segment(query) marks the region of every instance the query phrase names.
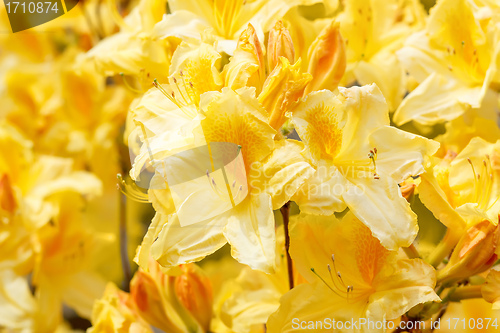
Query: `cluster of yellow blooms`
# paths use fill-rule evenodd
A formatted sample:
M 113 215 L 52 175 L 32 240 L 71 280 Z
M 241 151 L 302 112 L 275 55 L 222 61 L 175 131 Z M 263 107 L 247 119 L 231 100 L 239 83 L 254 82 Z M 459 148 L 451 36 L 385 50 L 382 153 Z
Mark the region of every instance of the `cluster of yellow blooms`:
M 31 30 L 0 35 L 0 332 L 174 333 L 335 332 L 496 332 L 500 323 L 500 120 L 500 3 L 496 0 L 240 0 L 84 0 L 65 15 Z M 8 31 L 10 23 L 2 7 L 0 27 Z

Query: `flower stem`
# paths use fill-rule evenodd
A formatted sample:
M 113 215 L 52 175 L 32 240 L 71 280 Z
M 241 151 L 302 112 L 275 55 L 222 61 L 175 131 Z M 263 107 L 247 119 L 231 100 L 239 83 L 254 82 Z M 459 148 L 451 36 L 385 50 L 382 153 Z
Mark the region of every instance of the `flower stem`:
M 468 286 L 459 288 L 449 296 L 449 300 L 452 302 L 458 302 L 465 299 L 480 298 L 482 298 L 481 287 L 483 286 L 479 285 L 474 285 L 472 286 Z
M 403 249 L 406 254 L 407 255 L 409 259 L 421 258 L 421 257 L 419 253 L 414 244 L 412 244 L 408 247 L 404 247 Z
M 289 287 L 291 290 L 294 286 L 293 267 L 293 265 L 292 260 L 289 251 L 290 246 L 289 227 L 289 218 L 290 202 L 286 202 L 280 209 L 283 218 L 283 222 L 285 237 L 285 248 L 287 260 L 288 275 L 289 283 Z
M 123 288 L 125 291 L 129 291 L 129 283 L 131 279 L 131 271 L 130 262 L 128 257 L 127 244 L 127 231 L 126 214 L 126 210 L 127 198 L 123 193 L 119 192 L 119 218 L 120 252 L 121 259 L 124 276 Z
M 440 265 L 443 260 L 449 255 L 458 242 L 460 238 L 460 233 L 456 231 L 452 231 L 451 229 L 447 229 L 445 236 L 435 249 L 429 256 L 426 261 L 431 265 L 436 268 Z

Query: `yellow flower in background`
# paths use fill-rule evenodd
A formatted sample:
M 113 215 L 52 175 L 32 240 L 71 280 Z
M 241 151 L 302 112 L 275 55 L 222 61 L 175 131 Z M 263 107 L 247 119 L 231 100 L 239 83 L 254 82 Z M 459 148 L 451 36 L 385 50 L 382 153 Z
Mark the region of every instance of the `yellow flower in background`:
M 141 0 L 123 20 L 116 11 L 110 16 L 118 22 L 121 28 L 119 32 L 106 38 L 101 41 L 87 53 L 87 57 L 94 61 L 99 71 L 108 75 L 123 73 L 143 80 L 147 77 L 151 76 L 164 79 L 164 74 L 170 63 L 170 59 L 179 41 L 166 38 L 159 34 L 157 23 L 161 21 L 163 16 L 166 12 L 166 0 Z
M 404 47 L 396 53 L 407 70 L 419 83 L 418 87 L 407 96 L 394 115 L 394 122 L 399 126 L 411 120 L 421 124 L 430 125 L 456 118 L 471 108 L 478 109 L 488 94 L 498 95 L 492 85 L 498 83 L 498 73 L 497 68 L 500 64 L 499 21 L 488 7 L 477 8 L 468 0 L 451 1 L 445 0 L 439 2 L 432 9 L 425 29 L 412 35 L 406 42 Z M 491 108 L 488 115 L 492 119 L 496 119 L 496 114 Z
M 460 232 L 484 220 L 488 220 L 496 226 L 498 222 L 498 214 L 500 210 L 500 198 L 499 153 L 500 141 L 490 143 L 476 136 L 457 156 L 455 151 L 446 156 L 439 162 L 435 162 L 435 166 L 423 175 L 419 189 L 421 200 L 443 224 L 455 232 Z
M 376 83 L 386 98 L 390 111 L 396 110 L 404 95 L 406 83 L 403 69 L 395 53 L 401 48 L 406 38 L 413 32 L 417 31 L 423 27 L 425 20 L 425 13 L 420 2 L 415 0 L 367 1 L 350 0 L 345 2 L 344 10 L 336 18 L 340 25 L 340 30 L 346 43 L 347 63 L 346 73 L 343 82 L 350 84 L 356 81 L 361 85 Z
M 435 270 L 420 259 L 399 259 L 397 252 L 388 251 L 352 213 L 348 212 L 340 221 L 334 217 L 325 217 L 310 215 L 301 215 L 293 221 L 290 234 L 291 240 L 291 255 L 299 272 L 307 279 L 309 283 L 299 285 L 281 298 L 279 310 L 272 315 L 267 324 L 268 332 L 279 332 L 308 331 L 313 324 L 314 331 L 323 332 L 331 331 L 335 326 L 328 327 L 328 320 L 332 325 L 332 319 L 346 323 L 353 321 L 359 323 L 362 318 L 376 322 L 396 319 L 414 306 L 425 302 L 440 301 L 433 289 L 436 283 Z M 362 327 L 346 327 L 351 332 L 377 331 L 372 328 Z M 317 321 L 323 322 L 322 326 L 314 326 Z
M 388 109 L 380 90 L 374 85 L 361 87 L 341 88 L 338 96 L 329 91 L 312 92 L 292 112 L 292 121 L 298 134 L 306 144 L 306 150 L 312 164 L 317 169 L 315 175 L 309 179 L 292 199 L 298 203 L 301 211 L 314 214 L 331 215 L 348 207 L 373 233 L 388 249 L 396 250 L 400 246 L 409 246 L 416 236 L 418 229 L 416 218 L 397 186 L 407 178 L 424 172 L 423 164 L 426 157 L 431 155 L 439 148 L 435 142 L 397 129 L 389 126 Z
M 208 29 L 216 36 L 218 43 L 218 50 L 232 55 L 236 47 L 236 40 L 250 22 L 257 31 L 259 38 L 263 39 L 264 34 L 271 30 L 275 22 L 284 16 L 291 8 L 301 5 L 311 5 L 320 1 L 314 0 L 294 0 L 290 1 L 278 0 L 267 1 L 263 0 L 244 1 L 236 0 L 217 0 L 213 1 L 203 0 L 172 0 L 168 2 L 171 14 L 165 16 L 159 25 L 158 30 L 162 36 L 175 36 L 184 39 L 194 38 L 199 39 L 201 34 Z

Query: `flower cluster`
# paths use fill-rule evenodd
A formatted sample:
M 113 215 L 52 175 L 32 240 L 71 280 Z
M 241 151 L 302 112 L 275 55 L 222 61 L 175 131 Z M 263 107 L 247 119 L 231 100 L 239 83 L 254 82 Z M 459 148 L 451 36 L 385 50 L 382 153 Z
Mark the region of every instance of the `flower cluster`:
M 252 0 L 85 0 L 63 16 L 29 31 L 1 34 L 0 211 L 0 332 L 176 333 L 339 332 L 412 332 L 497 330 L 500 317 L 500 141 L 500 5 L 494 0 Z M 3 30 L 10 24 L 6 18 L 0 20 Z

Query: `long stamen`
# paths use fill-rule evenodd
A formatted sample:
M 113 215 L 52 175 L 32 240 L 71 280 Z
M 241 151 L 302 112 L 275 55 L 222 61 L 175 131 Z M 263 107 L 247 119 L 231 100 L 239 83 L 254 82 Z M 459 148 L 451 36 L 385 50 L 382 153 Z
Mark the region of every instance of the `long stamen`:
M 122 76 L 122 81 L 127 89 L 135 93 L 142 94 L 145 92 L 134 87 L 128 83 L 124 74 L 125 73 L 120 73 L 121 78 Z
M 474 202 L 477 202 L 478 196 L 479 187 L 478 180 L 478 175 L 477 175 L 473 164 L 470 158 L 467 158 L 468 163 L 471 165 L 474 178 Z
M 328 288 L 338 296 L 342 298 L 345 298 L 345 296 L 341 294 L 340 294 L 329 285 L 315 270 L 314 268 L 311 268 L 312 273 L 316 275 Z
M 374 179 L 380 179 L 379 175 L 377 173 L 376 159 L 377 157 L 377 148 L 373 148 L 373 150 L 370 150 L 369 154 L 368 155 L 369 158 L 373 164 L 373 175 Z

